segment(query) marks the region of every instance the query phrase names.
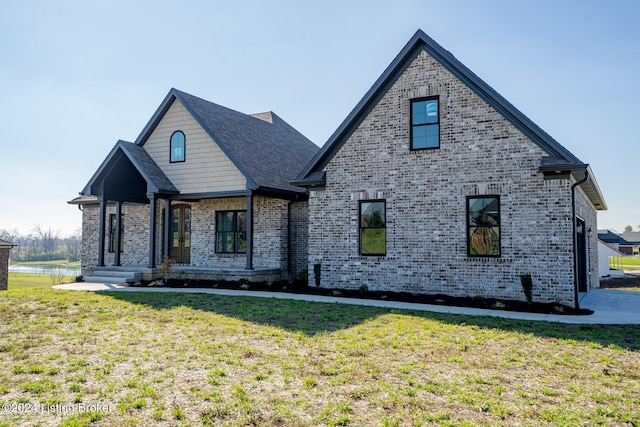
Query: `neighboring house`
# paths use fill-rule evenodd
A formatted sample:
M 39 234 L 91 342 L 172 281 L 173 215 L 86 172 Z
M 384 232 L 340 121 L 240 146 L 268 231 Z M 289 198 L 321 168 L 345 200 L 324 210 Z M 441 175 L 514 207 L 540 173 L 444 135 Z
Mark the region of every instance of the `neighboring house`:
M 628 255 L 638 254 L 640 247 L 640 232 L 624 232 L 621 236 L 627 243 L 620 243 L 620 251 Z
M 114 266 L 141 274 L 145 278 L 153 277 L 165 256 L 178 262 L 174 269 L 195 277 L 249 277 L 255 280 L 289 278 L 306 267 L 307 197 L 305 189 L 290 185 L 291 181 L 319 148 L 272 112 L 246 115 L 176 90 L 172 89 L 134 143 L 118 141 L 78 197 L 69 203 L 81 205 L 83 212 L 82 241 L 82 274 L 88 279 L 105 276 L 105 267 Z
M 418 31 L 323 147 L 319 149 L 271 112 L 251 117 L 172 89 L 134 144 L 119 141 L 75 201 L 83 208 L 83 275 L 90 275 L 112 263 L 122 270 L 137 266 L 149 276 L 157 275 L 162 256 L 169 256 L 182 265 L 173 268 L 193 277 L 292 278 L 307 267 L 310 283 L 315 283 L 318 271 L 321 286 L 349 289 L 365 286 L 370 290 L 524 299 L 520 275 L 532 274 L 534 301 L 578 304 L 578 292 L 598 286 L 597 211 L 607 207 L 591 169 L 552 138 L 422 31 Z
M 577 293 L 598 285 L 596 232 L 598 211 L 607 207 L 591 169 L 552 138 L 432 39 L 418 31 L 294 182 L 309 190 L 309 282 L 315 282 L 314 267 L 319 268 L 322 286 L 355 289 L 365 285 L 371 290 L 524 299 L 519 275 L 532 274 L 534 301 L 554 301 L 577 306 Z
M 598 246 L 598 261 L 599 273 L 600 277 L 619 276 L 624 275 L 624 270 L 614 270 L 610 269 L 610 257 L 619 257 L 624 255 L 623 253 L 608 244 L 600 239 L 597 240 Z
M 623 252 L 620 248 L 621 244 L 623 246 L 629 245 L 629 242 L 628 242 L 618 234 L 610 230 L 606 229 L 607 230 L 598 230 L 598 239 L 605 243 L 617 251 Z
M 9 259 L 9 255 L 10 249 L 16 245 L 10 242 L 4 240 L 0 240 L 0 290 L 8 290 L 8 277 Z

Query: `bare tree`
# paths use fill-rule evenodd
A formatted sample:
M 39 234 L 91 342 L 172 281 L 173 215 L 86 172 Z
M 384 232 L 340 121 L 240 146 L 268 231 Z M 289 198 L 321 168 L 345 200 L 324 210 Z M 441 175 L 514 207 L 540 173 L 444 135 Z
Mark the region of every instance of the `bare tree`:
M 36 236 L 39 241 L 40 247 L 42 251 L 43 257 L 48 260 L 53 259 L 54 254 L 57 240 L 59 240 L 58 232 L 53 230 L 49 227 L 46 229 L 38 223 L 34 226 L 33 230 Z
M 66 246 L 66 251 L 67 259 L 72 262 L 72 261 L 76 261 L 80 260 L 81 252 L 81 230 L 77 229 L 73 234 L 65 238 Z

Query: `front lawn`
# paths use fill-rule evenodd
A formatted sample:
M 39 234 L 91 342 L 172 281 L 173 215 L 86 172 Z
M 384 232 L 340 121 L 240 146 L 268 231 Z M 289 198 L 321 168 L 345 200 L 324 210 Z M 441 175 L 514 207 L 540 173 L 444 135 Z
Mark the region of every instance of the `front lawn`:
M 149 293 L 96 293 L 27 289 L 0 292 L 0 401 L 4 412 L 0 414 L 0 426 L 46 425 L 145 426 L 206 425 L 307 426 L 504 425 L 640 425 L 640 326 L 569 325 L 441 314 L 285 300 L 189 294 Z
M 76 277 L 68 276 L 49 275 L 41 274 L 24 273 L 14 272 L 8 272 L 8 289 L 21 289 L 28 288 L 32 289 L 37 288 L 50 289 L 54 284 L 65 283 L 70 283 L 74 281 Z

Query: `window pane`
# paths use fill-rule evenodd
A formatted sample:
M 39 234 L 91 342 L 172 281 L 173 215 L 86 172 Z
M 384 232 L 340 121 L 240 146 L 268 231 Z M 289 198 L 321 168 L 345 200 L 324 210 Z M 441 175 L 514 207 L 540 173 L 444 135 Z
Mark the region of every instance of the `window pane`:
M 241 211 L 237 212 L 237 219 L 236 230 L 239 231 L 246 231 L 246 212 L 244 211 Z
M 433 148 L 439 148 L 439 126 L 437 123 L 432 125 L 416 126 L 412 128 L 412 149 Z
M 237 235 L 237 241 L 238 239 L 237 246 L 238 244 L 237 251 L 239 253 L 246 253 L 246 232 L 238 232 Z
M 384 227 L 386 223 L 385 212 L 385 206 L 384 202 L 361 202 L 361 227 Z
M 218 232 L 217 247 L 219 253 L 234 253 L 234 232 Z
M 500 255 L 500 231 L 499 227 L 470 227 L 469 234 L 470 232 L 470 255 L 491 255 L 496 256 Z
M 413 102 L 412 107 L 412 125 L 418 125 L 436 123 L 438 122 L 438 99 L 433 99 L 435 100 L 430 100 Z
M 368 255 L 382 255 L 386 254 L 386 228 L 368 228 L 366 229 L 361 229 L 361 253 Z
M 171 137 L 170 145 L 171 157 L 170 161 L 173 162 L 184 161 L 185 157 L 185 137 L 183 133 L 177 130 Z
M 234 212 L 217 212 L 217 232 L 235 231 L 234 222 Z
M 492 226 L 499 225 L 499 215 L 498 198 L 471 198 L 469 201 L 469 205 L 468 209 L 469 213 L 469 224 L 477 226 Z

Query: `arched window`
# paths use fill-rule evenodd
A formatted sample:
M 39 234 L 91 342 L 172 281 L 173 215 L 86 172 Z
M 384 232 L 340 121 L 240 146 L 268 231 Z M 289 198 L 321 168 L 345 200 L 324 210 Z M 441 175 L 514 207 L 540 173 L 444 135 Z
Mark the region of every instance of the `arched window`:
M 177 131 L 172 134 L 170 141 L 170 162 L 185 162 L 185 149 L 186 141 L 184 133 L 180 131 Z

